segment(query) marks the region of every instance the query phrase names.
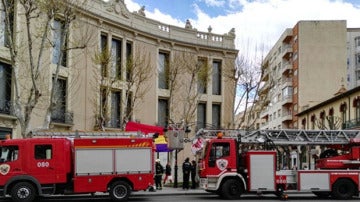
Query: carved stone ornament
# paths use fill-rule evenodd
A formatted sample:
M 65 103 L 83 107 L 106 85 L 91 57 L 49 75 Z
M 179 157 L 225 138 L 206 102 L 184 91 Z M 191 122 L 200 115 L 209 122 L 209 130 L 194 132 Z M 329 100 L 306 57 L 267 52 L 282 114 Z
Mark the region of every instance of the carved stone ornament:
M 105 4 L 105 7 L 108 12 L 113 12 L 119 15 L 121 15 L 125 17 L 125 18 L 129 18 L 130 16 L 130 12 L 128 11 L 124 2 L 124 0 L 112 0 Z

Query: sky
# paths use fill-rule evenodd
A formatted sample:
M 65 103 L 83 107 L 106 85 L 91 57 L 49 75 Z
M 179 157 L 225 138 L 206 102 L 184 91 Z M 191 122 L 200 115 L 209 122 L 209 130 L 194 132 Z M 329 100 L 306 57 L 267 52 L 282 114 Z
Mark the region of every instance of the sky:
M 347 20 L 347 28 L 360 28 L 360 0 L 125 0 L 125 3 L 130 11 L 135 11 L 139 10 L 141 6 L 145 6 L 145 11 L 146 17 L 154 19 L 166 24 L 184 27 L 187 19 L 189 19 L 193 27 L 200 31 L 207 32 L 209 26 L 212 26 L 212 33 L 219 34 L 223 34 L 227 33 L 234 27 L 236 33 L 235 46 L 241 53 L 255 49 L 260 50 L 266 55 L 270 48 L 274 45 L 286 28 L 293 28 L 298 21 L 303 20 Z

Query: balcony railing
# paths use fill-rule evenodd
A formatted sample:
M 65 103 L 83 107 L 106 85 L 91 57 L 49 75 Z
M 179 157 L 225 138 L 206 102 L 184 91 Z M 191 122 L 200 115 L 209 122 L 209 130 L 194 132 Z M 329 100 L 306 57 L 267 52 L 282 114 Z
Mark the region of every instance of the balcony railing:
M 360 118 L 356 119 L 354 119 L 347 121 L 346 122 L 342 124 L 342 129 L 349 129 L 360 128 Z
M 10 114 L 11 112 L 12 104 L 10 100 L 0 99 L 0 113 L 3 114 Z
M 61 123 L 69 124 L 73 124 L 73 114 L 72 112 L 68 112 L 62 113 L 64 112 L 58 112 L 54 111 L 52 114 L 51 119 L 52 122 Z

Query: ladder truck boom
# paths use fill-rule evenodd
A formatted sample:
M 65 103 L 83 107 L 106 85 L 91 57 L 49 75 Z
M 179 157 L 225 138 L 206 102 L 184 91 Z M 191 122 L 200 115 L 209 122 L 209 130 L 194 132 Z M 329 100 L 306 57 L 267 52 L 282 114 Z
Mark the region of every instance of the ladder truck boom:
M 217 137 L 218 133 L 222 133 L 224 138 L 236 138 L 242 143 L 262 143 L 266 141 L 270 141 L 276 145 L 321 145 L 344 144 L 348 144 L 352 142 L 356 142 L 356 139 L 360 139 L 360 131 L 356 130 L 302 130 L 290 129 L 268 130 L 257 130 L 253 131 L 237 130 L 212 130 L 200 129 L 197 133 L 196 137 L 201 137 L 206 139 L 211 138 Z

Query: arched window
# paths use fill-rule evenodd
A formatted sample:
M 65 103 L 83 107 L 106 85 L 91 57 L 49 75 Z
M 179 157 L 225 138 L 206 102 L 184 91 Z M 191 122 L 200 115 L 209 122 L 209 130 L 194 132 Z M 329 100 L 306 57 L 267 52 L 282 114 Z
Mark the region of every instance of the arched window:
M 306 118 L 303 118 L 301 123 L 302 125 L 302 129 L 306 129 Z
M 315 125 L 316 117 L 314 113 L 311 117 L 311 129 L 315 129 Z
M 329 111 L 328 121 L 329 125 L 329 129 L 335 129 L 334 116 L 334 109 L 332 108 L 330 108 Z
M 360 98 L 359 96 L 357 97 L 353 100 L 353 106 L 355 109 L 355 116 L 356 122 L 359 122 L 360 120 Z
M 320 117 L 319 115 L 320 119 L 320 124 L 319 129 L 325 129 L 325 117 L 326 115 L 324 110 L 320 112 Z
M 347 119 L 347 112 L 346 114 L 347 110 L 347 105 L 345 102 L 341 104 L 340 107 L 341 118 L 342 120 L 343 128 L 345 128 L 345 126 Z

